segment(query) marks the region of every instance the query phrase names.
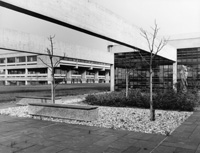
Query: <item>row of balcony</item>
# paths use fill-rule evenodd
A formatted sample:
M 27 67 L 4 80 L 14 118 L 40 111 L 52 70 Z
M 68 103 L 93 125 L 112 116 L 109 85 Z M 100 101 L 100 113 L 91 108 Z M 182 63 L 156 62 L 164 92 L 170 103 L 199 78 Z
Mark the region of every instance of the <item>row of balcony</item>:
M 33 74 L 24 75 L 20 74 L 14 74 L 10 75 L 7 75 L 7 77 L 4 75 L 2 75 L 0 76 L 1 80 L 47 80 L 49 79 L 47 75 L 48 74 L 42 74 L 38 75 L 37 73 L 37 75 Z M 66 78 L 66 75 L 62 74 L 55 74 L 55 78 Z M 82 78 L 81 75 L 71 75 L 72 80 L 73 78 L 77 78 L 81 79 Z M 96 77 L 93 75 L 86 75 L 86 79 L 93 79 Z M 107 77 L 99 75 L 98 78 L 99 79 L 104 79 Z

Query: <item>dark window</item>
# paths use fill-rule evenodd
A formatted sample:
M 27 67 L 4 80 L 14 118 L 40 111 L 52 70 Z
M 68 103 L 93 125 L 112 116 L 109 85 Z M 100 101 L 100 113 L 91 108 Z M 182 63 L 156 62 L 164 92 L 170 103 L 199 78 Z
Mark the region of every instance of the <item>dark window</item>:
M 20 62 L 18 63 L 22 62 L 26 62 L 25 56 L 21 57 L 16 57 L 16 61 L 17 63 Z
M 16 69 L 14 70 L 8 70 L 8 74 L 25 74 L 25 69 Z
M 27 59 L 28 62 L 32 62 L 37 61 L 37 56 L 28 56 Z
M 10 57 L 12 58 L 7 58 L 7 62 L 10 63 L 15 63 L 15 57 Z
M 0 58 L 0 63 L 5 63 L 5 58 Z

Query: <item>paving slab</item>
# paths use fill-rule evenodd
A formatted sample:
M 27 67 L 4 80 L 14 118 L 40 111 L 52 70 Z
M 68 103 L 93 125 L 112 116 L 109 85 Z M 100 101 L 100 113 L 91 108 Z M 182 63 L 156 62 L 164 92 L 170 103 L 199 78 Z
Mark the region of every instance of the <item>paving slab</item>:
M 47 121 L 37 120 L 30 118 L 19 118 L 7 116 L 0 115 L 0 152 L 4 153 L 15 152 L 29 153 L 34 152 L 41 153 L 45 152 L 49 153 L 50 152 L 54 153 L 58 152 L 77 153 L 103 153 L 101 152 L 110 153 L 130 153 L 177 153 L 179 152 L 196 153 L 200 152 L 200 112 L 196 111 L 180 126 L 169 136 L 160 135 L 156 134 L 150 134 L 138 132 L 125 131 L 121 130 L 116 130 L 105 128 L 85 126 L 86 125 L 76 125 L 63 123 L 59 123 Z

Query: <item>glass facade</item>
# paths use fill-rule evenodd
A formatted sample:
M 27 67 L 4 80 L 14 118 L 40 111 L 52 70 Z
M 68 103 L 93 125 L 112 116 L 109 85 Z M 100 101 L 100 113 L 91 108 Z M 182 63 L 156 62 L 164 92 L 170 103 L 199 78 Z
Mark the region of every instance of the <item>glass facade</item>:
M 188 81 L 188 88 L 191 89 L 196 87 L 200 87 L 200 48 L 186 48 L 182 49 L 177 49 L 177 66 L 178 64 L 177 73 L 177 79 L 179 83 L 180 81 L 180 74 L 181 66 L 183 65 L 187 66 L 188 74 L 187 83 Z
M 134 51 L 136 52 L 116 53 L 115 56 L 115 90 L 120 90 L 125 88 L 126 86 L 126 70 L 128 70 L 129 74 L 129 88 L 136 88 L 145 89 L 149 88 L 149 65 L 146 63 L 148 62 L 150 58 L 150 54 L 146 52 L 140 52 Z M 172 88 L 173 82 L 173 61 L 171 61 L 159 56 L 155 56 L 152 66 L 153 66 L 153 89 L 161 89 Z

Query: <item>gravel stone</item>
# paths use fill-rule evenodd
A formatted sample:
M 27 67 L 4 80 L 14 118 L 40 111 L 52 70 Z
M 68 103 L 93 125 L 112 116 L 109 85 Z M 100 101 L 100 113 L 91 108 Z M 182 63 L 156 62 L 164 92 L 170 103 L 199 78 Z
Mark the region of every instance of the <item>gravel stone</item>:
M 72 124 L 76 124 L 92 126 L 103 127 L 107 128 L 124 130 L 140 132 L 147 133 L 155 133 L 164 135 L 167 133 L 171 133 L 189 117 L 193 112 L 184 112 L 172 111 L 156 110 L 156 120 L 154 121 L 150 121 L 149 118 L 150 114 L 149 109 L 130 108 L 114 107 L 107 107 L 99 106 L 99 116 L 98 120 L 89 122 L 73 120 L 43 117 L 34 117 L 35 119 L 39 119 L 57 122 L 60 122 Z M 13 107 L 4 109 L 0 109 L 0 114 L 1 114 L 20 117 L 26 117 L 30 118 L 31 117 L 28 113 L 28 106 L 21 106 L 17 107 Z

